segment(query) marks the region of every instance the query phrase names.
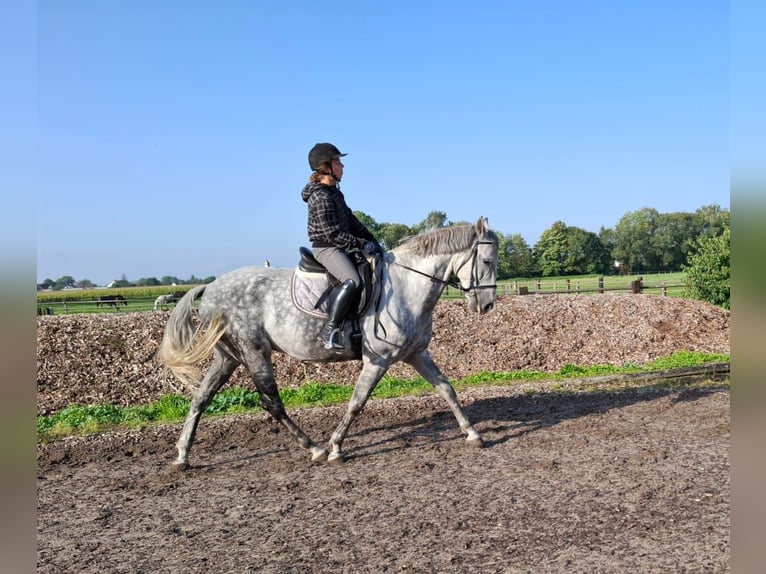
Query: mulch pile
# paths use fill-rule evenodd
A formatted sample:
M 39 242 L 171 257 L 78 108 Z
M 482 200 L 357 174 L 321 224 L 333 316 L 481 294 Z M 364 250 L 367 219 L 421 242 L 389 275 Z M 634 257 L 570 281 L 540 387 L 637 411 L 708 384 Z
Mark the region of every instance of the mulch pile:
M 682 350 L 718 353 L 730 353 L 730 312 L 703 302 L 648 295 L 607 294 L 585 295 L 507 296 L 498 298 L 496 308 L 484 317 L 470 314 L 464 301 L 441 301 L 434 312 L 434 335 L 429 351 L 448 379 L 456 379 L 485 371 L 500 372 L 527 369 L 554 373 L 566 365 L 640 365 Z M 113 313 L 37 317 L 37 415 L 51 415 L 71 404 L 113 404 L 125 406 L 149 403 L 166 394 L 185 391 L 154 359 L 170 311 L 132 312 L 121 310 Z M 304 363 L 278 353 L 274 355 L 275 374 L 281 387 L 295 387 L 309 381 L 353 384 L 360 370 L 360 362 L 322 364 Z M 393 365 L 390 375 L 405 378 L 415 377 L 415 372 L 407 365 Z M 246 371 L 240 367 L 231 379 L 230 385 L 251 386 Z

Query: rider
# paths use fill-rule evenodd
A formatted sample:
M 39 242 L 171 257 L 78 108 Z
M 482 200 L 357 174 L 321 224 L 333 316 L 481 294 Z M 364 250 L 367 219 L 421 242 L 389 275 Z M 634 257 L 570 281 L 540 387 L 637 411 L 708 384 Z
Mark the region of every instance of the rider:
M 339 349 L 344 347 L 337 339 L 339 328 L 361 285 L 361 279 L 355 265 L 347 254 L 349 250 L 360 248 L 368 255 L 379 257 L 383 255 L 382 248 L 370 231 L 358 220 L 347 205 L 338 184 L 342 178 L 344 166 L 340 158 L 346 155 L 331 143 L 318 143 L 309 151 L 308 160 L 312 173 L 308 183 L 301 192 L 301 196 L 308 206 L 308 237 L 311 242 L 314 256 L 341 285 L 335 297 L 330 303 L 329 318 L 319 334 L 326 349 Z

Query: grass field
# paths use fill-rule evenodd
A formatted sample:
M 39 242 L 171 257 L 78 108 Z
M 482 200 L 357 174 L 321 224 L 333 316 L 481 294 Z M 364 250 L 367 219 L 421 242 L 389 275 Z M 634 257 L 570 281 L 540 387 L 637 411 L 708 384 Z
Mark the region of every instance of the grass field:
M 576 293 L 589 294 L 598 293 L 600 288 L 599 279 L 603 280 L 603 291 L 631 293 L 631 282 L 642 278 L 643 293 L 653 295 L 664 295 L 674 297 L 685 297 L 684 279 L 685 275 L 682 271 L 676 273 L 612 276 L 587 275 L 564 277 L 529 278 L 516 278 L 498 281 L 498 295 L 509 294 L 519 294 L 524 286 L 530 294 Z M 453 289 L 448 289 L 444 296 L 451 297 L 463 296 L 460 292 Z
M 188 290 L 194 286 L 160 286 L 107 289 L 93 289 L 41 292 L 37 293 L 38 314 L 47 314 L 40 309 L 50 309 L 54 315 L 81 313 L 112 313 L 116 311 L 145 311 L 152 310 L 155 299 L 159 295 Z M 573 293 L 594 294 L 599 292 L 599 275 L 584 275 L 582 276 L 534 278 L 517 278 L 498 281 L 498 295 L 519 294 L 524 286 L 530 294 Z M 642 275 L 643 285 L 643 293 L 653 295 L 665 295 L 673 297 L 685 297 L 684 272 Z M 639 276 L 603 276 L 603 287 L 604 291 L 629 293 L 631 289 L 631 282 L 637 280 Z M 95 306 L 99 296 L 121 294 L 129 304 L 115 307 L 107 305 Z M 444 298 L 458 298 L 464 295 L 453 288 L 446 288 Z
M 145 311 L 152 310 L 155 299 L 160 295 L 171 294 L 177 292 L 185 292 L 195 286 L 189 285 L 181 286 L 156 286 L 117 288 L 111 289 L 106 288 L 42 292 L 37 292 L 37 300 L 38 314 L 53 314 L 57 315 L 81 313 L 112 313 L 116 311 Z M 128 305 L 113 306 L 104 304 L 97 306 L 96 302 L 101 295 L 123 295 Z M 51 309 L 52 313 L 40 312 L 44 308 Z

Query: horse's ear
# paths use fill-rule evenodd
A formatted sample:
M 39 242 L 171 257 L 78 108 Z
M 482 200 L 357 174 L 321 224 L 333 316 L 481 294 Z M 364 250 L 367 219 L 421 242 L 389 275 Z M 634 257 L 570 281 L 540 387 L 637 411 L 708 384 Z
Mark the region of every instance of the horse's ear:
M 477 220 L 475 227 L 478 236 L 482 238 L 489 229 L 488 219 L 482 216 Z

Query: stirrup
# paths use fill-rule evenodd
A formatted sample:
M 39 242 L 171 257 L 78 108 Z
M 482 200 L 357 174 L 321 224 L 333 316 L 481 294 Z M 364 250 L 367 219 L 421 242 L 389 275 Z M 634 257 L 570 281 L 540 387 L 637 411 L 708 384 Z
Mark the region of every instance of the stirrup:
M 324 348 L 329 350 L 334 349 L 344 349 L 343 345 L 335 342 L 336 336 L 340 334 L 340 329 L 336 326 L 330 333 L 328 338 L 324 342 Z

